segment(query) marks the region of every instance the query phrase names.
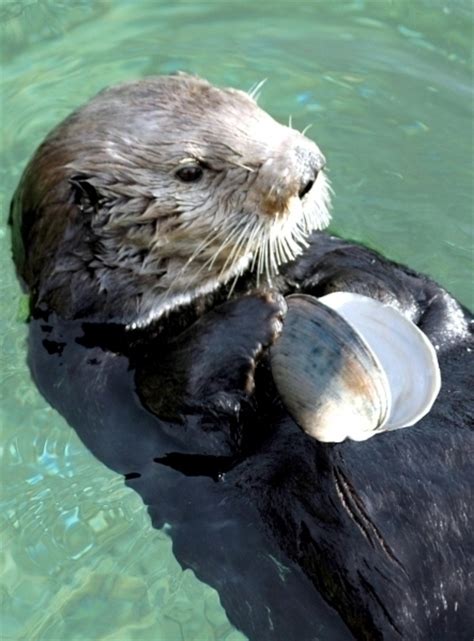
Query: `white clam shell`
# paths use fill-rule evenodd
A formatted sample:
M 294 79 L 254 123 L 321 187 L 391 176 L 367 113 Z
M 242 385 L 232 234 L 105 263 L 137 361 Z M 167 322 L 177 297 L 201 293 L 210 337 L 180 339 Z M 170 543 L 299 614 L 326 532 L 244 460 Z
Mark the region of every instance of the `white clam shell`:
M 276 386 L 289 412 L 302 429 L 320 441 L 337 442 L 349 437 L 356 440 L 366 440 L 385 422 L 391 407 L 389 383 L 378 360 L 359 335 L 339 314 L 309 295 L 295 295 L 287 298 L 288 309 L 282 334 L 271 350 L 271 367 Z
M 287 298 L 288 310 L 281 336 L 271 350 L 271 367 L 276 386 L 289 412 L 304 431 L 320 441 L 339 442 L 347 438 L 360 441 L 365 440 L 378 433 L 413 425 L 429 412 L 440 390 L 441 378 L 436 353 L 431 343 L 419 328 L 396 309 L 368 297 L 348 292 L 336 292 L 318 299 L 305 295 L 294 295 Z
M 400 313 L 397 309 L 365 296 L 348 292 L 335 292 L 319 298 L 321 302 L 339 313 L 363 338 L 375 354 L 382 366 L 389 381 L 392 403 L 391 410 L 384 423 L 380 427 L 381 431 L 393 430 L 413 425 L 429 412 L 439 392 L 441 385 L 441 376 L 435 349 L 424 333 L 412 322 Z

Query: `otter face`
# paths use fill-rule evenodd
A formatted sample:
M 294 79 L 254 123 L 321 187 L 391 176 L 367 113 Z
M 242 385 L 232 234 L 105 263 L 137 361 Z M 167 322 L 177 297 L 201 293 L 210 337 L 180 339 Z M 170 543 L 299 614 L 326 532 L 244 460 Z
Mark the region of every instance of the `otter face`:
M 18 268 L 37 297 L 64 316 L 96 318 L 143 325 L 201 293 L 209 292 L 251 267 L 270 284 L 279 265 L 296 257 L 304 248 L 309 234 L 328 225 L 329 187 L 323 171 L 325 160 L 317 146 L 298 132 L 276 122 L 245 93 L 231 89 L 218 89 L 195 77 L 180 75 L 143 80 L 103 91 L 54 130 L 38 150 L 25 173 L 14 202 L 14 217 L 21 228 L 25 255 Z

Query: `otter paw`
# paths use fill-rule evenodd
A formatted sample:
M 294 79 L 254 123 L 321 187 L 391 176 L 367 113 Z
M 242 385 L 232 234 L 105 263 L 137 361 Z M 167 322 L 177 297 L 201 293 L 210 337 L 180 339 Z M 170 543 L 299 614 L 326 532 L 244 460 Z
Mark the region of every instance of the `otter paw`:
M 287 308 L 285 300 L 278 292 L 268 291 L 251 295 L 225 303 L 199 321 L 194 327 L 198 332 L 193 348 L 196 360 L 189 382 L 188 391 L 194 396 L 203 398 L 224 391 L 239 391 L 250 395 L 254 388 L 254 374 L 257 363 L 268 348 L 280 334 Z
M 157 416 L 175 420 L 189 414 L 210 414 L 219 416 L 239 413 L 242 402 L 252 394 L 255 386 L 254 376 L 257 364 L 268 348 L 280 334 L 287 307 L 284 297 L 272 290 L 249 295 L 224 303 L 202 317 L 167 346 L 166 352 L 150 353 L 146 362 L 137 368 L 136 377 L 137 391 L 145 405 Z

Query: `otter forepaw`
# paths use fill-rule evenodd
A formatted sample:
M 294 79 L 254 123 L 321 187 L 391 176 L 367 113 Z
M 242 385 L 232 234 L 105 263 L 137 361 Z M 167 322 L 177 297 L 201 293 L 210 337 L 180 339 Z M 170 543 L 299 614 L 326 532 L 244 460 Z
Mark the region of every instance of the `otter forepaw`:
M 199 361 L 195 361 L 195 367 L 190 381 L 193 395 L 197 397 L 208 397 L 214 393 L 234 391 L 250 395 L 254 388 L 254 374 L 257 363 L 268 348 L 280 334 L 287 308 L 285 300 L 279 293 L 271 290 L 250 295 L 224 304 L 209 314 L 194 326 L 196 331 L 201 324 L 194 349 L 200 354 Z
M 231 406 L 238 413 L 242 402 L 250 397 L 255 387 L 254 375 L 258 362 L 280 334 L 287 307 L 284 297 L 273 290 L 253 294 L 224 303 L 202 317 L 168 346 L 166 353 L 150 357 L 146 366 L 137 370 L 137 384 L 140 395 L 147 406 L 160 417 L 175 418 L 189 413 L 228 414 Z

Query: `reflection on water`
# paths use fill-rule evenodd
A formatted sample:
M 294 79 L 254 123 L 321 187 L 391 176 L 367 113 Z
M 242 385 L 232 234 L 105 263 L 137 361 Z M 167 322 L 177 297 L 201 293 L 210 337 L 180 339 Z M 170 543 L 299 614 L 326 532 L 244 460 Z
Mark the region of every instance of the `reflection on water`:
M 401 1 L 389 3 L 356 1 L 322 2 L 191 2 L 25 0 L 0 4 L 0 18 L 4 65 L 1 79 L 3 96 L 2 183 L 3 222 L 7 217 L 9 199 L 26 160 L 48 130 L 76 106 L 105 85 L 140 76 L 183 69 L 204 75 L 214 82 L 248 89 L 258 80 L 268 78 L 259 103 L 277 118 L 301 129 L 312 123 L 309 133 L 326 153 L 336 194 L 333 229 L 382 250 L 386 254 L 432 275 L 472 307 L 470 272 L 472 265 L 472 103 L 470 47 L 472 28 L 471 2 Z M 31 384 L 25 361 L 25 302 L 15 278 L 10 259 L 8 232 L 4 222 L 0 230 L 2 281 L 0 341 L 4 358 L 0 374 L 4 399 L 0 415 L 3 432 L 2 492 L 3 632 L 6 638 L 51 641 L 55 639 L 235 640 L 244 638 L 228 622 L 214 590 L 200 583 L 189 570 L 183 573 L 174 559 L 167 534 L 152 529 L 140 498 L 93 458 L 59 416 L 48 407 Z

